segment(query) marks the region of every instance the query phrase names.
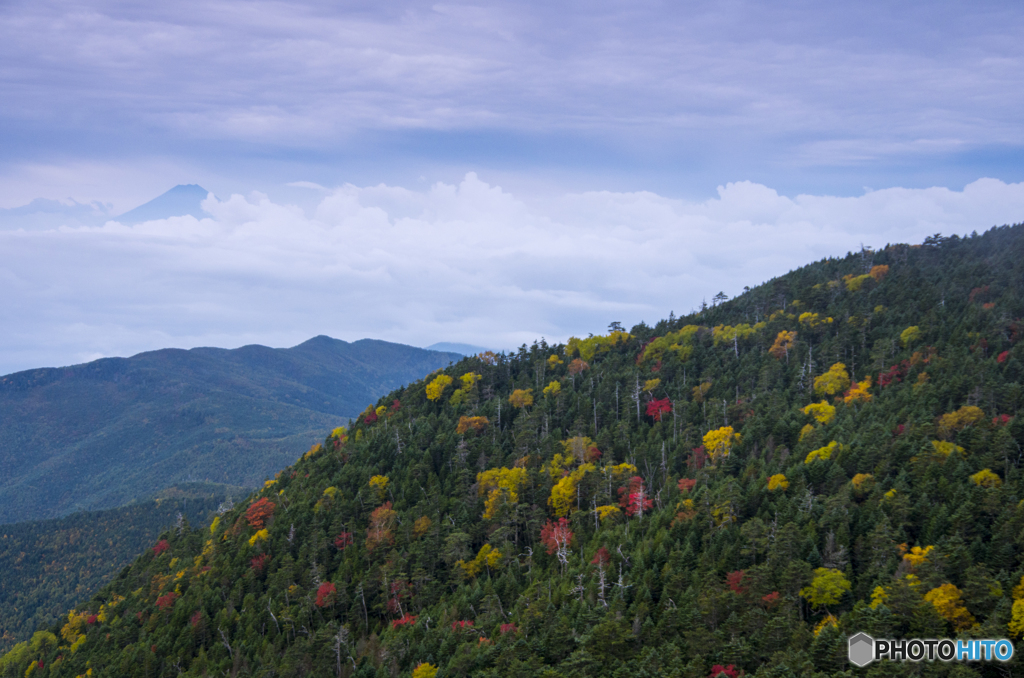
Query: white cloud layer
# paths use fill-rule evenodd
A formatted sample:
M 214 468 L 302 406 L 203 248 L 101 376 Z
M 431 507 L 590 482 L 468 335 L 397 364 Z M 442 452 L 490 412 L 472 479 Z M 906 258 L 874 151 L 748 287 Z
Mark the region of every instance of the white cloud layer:
M 945 188 L 876 190 L 851 198 L 804 195 L 788 198 L 763 185 L 743 181 L 720 187 L 716 198 L 692 203 L 648 193 L 587 192 L 542 199 L 519 198 L 470 174 L 458 185 L 437 184 L 422 192 L 388 185 L 330 189 L 311 213 L 253 194 L 203 202 L 209 218 L 180 217 L 128 226 L 112 221 L 100 226 L 0 230 L 0 310 L 6 330 L 0 335 L 0 373 L 172 346 L 264 344 L 292 345 L 320 333 L 348 340 L 371 337 L 418 345 L 450 340 L 507 349 L 544 336 L 551 341 L 602 330 L 614 319 L 630 325 L 688 311 L 721 290 L 730 295 L 817 259 L 893 242 L 919 242 L 930 233 L 961 233 L 1024 220 L 1024 185 L 983 178 L 958 191 Z

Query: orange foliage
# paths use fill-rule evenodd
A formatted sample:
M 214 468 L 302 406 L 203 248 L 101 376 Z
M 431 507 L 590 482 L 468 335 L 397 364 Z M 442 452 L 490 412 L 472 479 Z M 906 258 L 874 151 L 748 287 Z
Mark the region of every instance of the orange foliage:
M 869 274 L 876 282 L 880 282 L 889 272 L 889 265 L 876 265 L 878 266 L 873 266 L 869 273 Z
M 489 423 L 487 416 L 475 416 L 473 417 L 461 416 L 457 426 L 457 433 L 462 434 L 471 429 L 475 431 L 480 431 L 487 427 Z
M 266 498 L 261 498 L 250 506 L 246 512 L 246 519 L 250 526 L 258 530 L 263 529 L 267 521 L 272 516 L 277 506 Z
M 392 502 L 388 501 L 373 511 L 370 516 L 370 523 L 367 531 L 366 548 L 371 551 L 380 546 L 394 544 L 394 538 L 392 528 L 397 518 L 397 512 L 392 509 Z
M 589 369 L 589 364 L 581 359 L 577 358 L 570 362 L 568 369 L 569 374 L 575 376 L 588 369 Z
M 778 359 L 788 356 L 788 351 L 792 348 L 797 336 L 797 332 L 793 331 L 786 331 L 784 330 L 779 332 L 775 341 L 769 351 L 771 355 Z

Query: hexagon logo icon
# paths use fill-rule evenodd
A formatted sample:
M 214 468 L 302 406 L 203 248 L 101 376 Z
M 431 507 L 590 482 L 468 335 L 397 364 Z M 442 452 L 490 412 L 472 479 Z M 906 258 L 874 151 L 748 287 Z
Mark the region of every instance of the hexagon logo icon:
M 863 667 L 873 661 L 873 653 L 874 639 L 861 631 L 848 639 L 848 657 L 850 662 L 857 667 Z

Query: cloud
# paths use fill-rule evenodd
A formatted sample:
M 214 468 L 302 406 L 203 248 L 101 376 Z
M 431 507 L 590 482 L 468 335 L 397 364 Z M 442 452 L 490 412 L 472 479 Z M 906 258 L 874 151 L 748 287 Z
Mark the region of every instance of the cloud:
M 716 197 L 701 202 L 670 199 L 651 192 L 586 192 L 545 197 L 514 195 L 469 173 L 459 184 L 438 183 L 422 191 L 394 186 L 342 186 L 327 193 L 312 211 L 276 203 L 260 193 L 204 201 L 209 218 L 180 217 L 128 226 L 111 221 L 99 226 L 0 230 L 0 284 L 9 292 L 0 299 L 0 315 L 9 319 L 0 342 L 0 373 L 169 346 L 265 344 L 289 346 L 321 333 L 349 340 L 370 336 L 423 346 L 442 339 L 507 349 L 544 336 L 551 341 L 602 330 L 614 319 L 629 325 L 688 311 L 721 290 L 730 295 L 817 259 L 893 242 L 919 242 L 930 233 L 965 233 L 1023 219 L 1024 185 L 982 178 L 959 190 L 890 188 L 850 198 L 813 195 L 784 196 L 764 185 L 742 181 L 721 186 Z
M 970 6 L 941 2 L 815 4 L 806 2 L 656 3 L 591 2 L 576 7 L 557 3 L 315 3 L 226 0 L 128 5 L 114 0 L 8 2 L 0 28 L 0 130 L 11 161 L 78 153 L 116 157 L 114 150 L 187 156 L 200 165 L 252 156 L 253 145 L 270 155 L 323 154 L 332 158 L 408 157 L 412 146 L 442 163 L 461 151 L 484 163 L 523 147 L 533 161 L 585 167 L 592 161 L 616 172 L 616 154 L 680 166 L 727 156 L 737 177 L 794 167 L 861 167 L 870 176 L 879 161 L 914 164 L 998 146 L 1019 153 L 1024 137 L 1018 114 L 1024 101 L 1024 13 L 1018 3 L 990 2 Z M 571 152 L 548 152 L 553 141 L 570 145 Z

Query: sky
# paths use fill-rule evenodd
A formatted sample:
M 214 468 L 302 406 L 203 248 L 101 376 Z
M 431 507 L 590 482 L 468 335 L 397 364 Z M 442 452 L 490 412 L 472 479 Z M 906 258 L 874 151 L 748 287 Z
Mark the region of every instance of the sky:
M 0 374 L 172 346 L 293 345 L 319 333 L 347 340 L 371 337 L 422 345 L 451 340 L 502 349 L 543 337 L 550 341 L 687 312 L 721 290 L 731 296 L 810 261 L 891 242 L 919 242 L 929 233 L 965 233 L 1024 220 L 1024 7 L 1018 2 L 642 2 L 386 3 L 26 1 L 0 3 L 0 293 Z M 178 184 L 200 184 L 209 191 L 204 218 L 178 217 L 132 225 L 115 218 Z

